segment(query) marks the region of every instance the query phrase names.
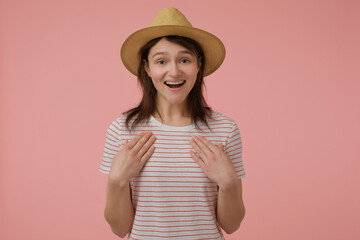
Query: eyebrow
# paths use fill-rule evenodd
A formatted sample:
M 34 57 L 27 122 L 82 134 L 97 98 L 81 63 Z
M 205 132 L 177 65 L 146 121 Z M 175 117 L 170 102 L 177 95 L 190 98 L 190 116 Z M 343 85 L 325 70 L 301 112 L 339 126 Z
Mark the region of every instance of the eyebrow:
M 189 54 L 194 56 L 194 53 L 190 52 L 192 51 L 186 50 L 182 50 L 184 51 L 180 51 L 177 53 Z M 157 55 L 168 55 L 168 52 L 159 52 L 155 53 L 152 57 L 153 58 Z

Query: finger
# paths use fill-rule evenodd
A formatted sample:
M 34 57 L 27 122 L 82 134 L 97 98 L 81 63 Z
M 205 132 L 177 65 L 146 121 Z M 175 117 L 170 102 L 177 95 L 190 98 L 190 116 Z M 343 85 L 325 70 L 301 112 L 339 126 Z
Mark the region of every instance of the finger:
M 137 155 L 140 150 L 148 140 L 151 137 L 152 133 L 153 132 L 149 131 L 147 132 L 140 138 L 132 149 Z
M 126 139 L 124 139 L 124 142 L 121 146 L 120 144 L 120 148 L 127 148 L 128 140 Z M 116 156 L 122 153 L 120 152 L 122 151 L 118 151 L 116 154 Z
M 196 136 L 194 136 L 194 140 L 196 144 L 202 151 L 206 156 L 211 156 L 211 155 L 213 151 L 211 150 L 210 149 L 201 139 Z M 203 157 L 202 155 L 201 157 Z
M 141 157 L 143 156 L 154 143 L 156 139 L 155 135 L 152 135 L 147 141 L 142 148 L 141 147 L 138 153 L 138 156 Z
M 141 167 L 143 167 L 146 162 L 151 156 L 153 153 L 155 149 L 155 146 L 152 145 L 148 150 L 142 157 L 140 161 Z
M 208 147 L 210 151 L 215 152 L 217 150 L 215 145 L 210 141 L 208 140 L 204 137 L 200 135 L 197 135 L 198 139 Z
M 128 139 L 125 139 L 124 142 L 123 146 L 127 145 L 128 143 Z
M 219 143 L 217 146 L 222 153 L 224 149 L 224 148 L 223 144 Z
M 197 156 L 196 155 L 193 151 L 189 151 L 189 152 L 191 156 L 198 165 L 204 170 L 205 166 L 204 162 Z
M 138 134 L 132 139 L 129 141 L 129 145 L 128 146 L 130 149 L 134 147 L 139 139 L 143 137 L 142 136 L 147 132 L 144 131 Z
M 191 140 L 190 142 L 194 149 L 195 149 L 196 153 L 198 153 L 203 160 L 205 161 L 207 158 L 207 156 L 204 151 L 200 147 L 195 140 Z

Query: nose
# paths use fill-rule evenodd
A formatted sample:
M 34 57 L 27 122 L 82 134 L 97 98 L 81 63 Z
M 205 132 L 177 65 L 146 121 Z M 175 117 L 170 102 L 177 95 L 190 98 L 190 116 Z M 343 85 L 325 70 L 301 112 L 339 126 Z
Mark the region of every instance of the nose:
M 175 77 L 177 77 L 181 75 L 181 70 L 177 63 L 175 62 L 173 62 L 170 66 L 169 72 L 170 76 Z

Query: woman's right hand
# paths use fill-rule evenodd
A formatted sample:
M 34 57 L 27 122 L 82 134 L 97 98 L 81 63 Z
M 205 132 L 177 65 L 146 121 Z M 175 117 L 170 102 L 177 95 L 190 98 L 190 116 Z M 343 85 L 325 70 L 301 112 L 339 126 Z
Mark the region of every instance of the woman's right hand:
M 125 140 L 125 143 L 118 153 L 114 157 L 111 166 L 109 177 L 110 181 L 115 184 L 128 184 L 131 178 L 138 174 L 144 166 L 145 162 L 149 159 L 153 152 L 155 148 L 153 144 L 156 138 L 151 131 L 143 131 L 135 136 L 131 141 Z

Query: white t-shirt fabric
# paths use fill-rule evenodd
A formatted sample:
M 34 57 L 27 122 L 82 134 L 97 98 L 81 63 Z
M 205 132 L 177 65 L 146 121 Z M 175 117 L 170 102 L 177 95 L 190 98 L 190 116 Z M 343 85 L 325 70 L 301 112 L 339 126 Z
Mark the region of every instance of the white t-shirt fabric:
M 245 178 L 245 172 L 242 160 L 242 143 L 239 129 L 234 120 L 212 109 L 213 120 L 208 121 L 211 132 L 202 121 L 199 125 L 203 132 L 195 128 L 195 124 L 177 127 L 163 124 L 152 116 L 147 120 L 137 124 L 130 132 L 125 125 L 126 116 L 123 114 L 111 123 L 107 130 L 104 151 L 99 171 L 109 175 L 112 160 L 124 144 L 126 139 L 130 140 L 136 135 L 143 131 L 150 131 L 156 136 L 155 149 L 152 155 L 145 164 L 142 170 L 130 180 L 131 197 L 135 215 L 132 229 L 127 238 L 133 240 L 147 239 L 145 240 L 173 239 L 184 240 L 205 239 L 224 240 L 222 230 L 216 219 L 216 212 L 218 193 L 217 184 L 207 177 L 199 165 L 194 161 L 189 153 L 190 150 L 195 151 L 190 142 L 192 135 L 200 135 L 204 137 L 215 145 L 223 144 L 225 153 L 232 162 L 238 179 Z

